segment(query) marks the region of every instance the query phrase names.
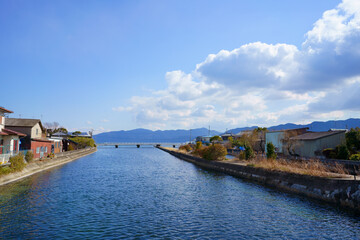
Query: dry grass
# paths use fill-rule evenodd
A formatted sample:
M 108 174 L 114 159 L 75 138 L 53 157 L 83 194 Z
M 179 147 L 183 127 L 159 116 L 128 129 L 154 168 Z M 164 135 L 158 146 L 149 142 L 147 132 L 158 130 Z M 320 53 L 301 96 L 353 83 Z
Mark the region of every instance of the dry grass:
M 324 177 L 341 177 L 341 175 L 348 175 L 347 171 L 342 165 L 335 163 L 335 166 L 329 166 L 324 164 L 318 160 L 300 161 L 287 161 L 284 159 L 276 159 L 278 160 L 263 158 L 257 158 L 259 159 L 254 159 L 248 162 L 249 166 L 259 167 L 267 169 L 299 174 L 306 175 Z

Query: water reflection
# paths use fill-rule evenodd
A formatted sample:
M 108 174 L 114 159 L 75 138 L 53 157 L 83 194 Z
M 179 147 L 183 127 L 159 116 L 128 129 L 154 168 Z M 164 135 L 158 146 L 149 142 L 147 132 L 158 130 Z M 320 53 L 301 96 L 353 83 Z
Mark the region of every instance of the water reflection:
M 358 239 L 360 230 L 360 218 L 355 215 L 296 195 L 284 193 L 220 173 L 205 170 L 183 161 L 154 148 L 115 148 L 103 147 L 96 153 L 52 170 L 35 175 L 16 183 L 0 187 L 0 238 L 6 239 L 19 238 L 40 238 L 44 239 L 55 238 L 77 239 L 88 238 L 134 238 L 147 239 L 151 238 L 188 239 L 198 238 L 219 239 L 328 239 Z

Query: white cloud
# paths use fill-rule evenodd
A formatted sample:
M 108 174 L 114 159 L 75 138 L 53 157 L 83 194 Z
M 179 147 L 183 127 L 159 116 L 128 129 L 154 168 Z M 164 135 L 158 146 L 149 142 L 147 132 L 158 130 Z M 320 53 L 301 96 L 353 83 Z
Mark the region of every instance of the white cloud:
M 230 51 L 222 50 L 216 54 L 209 54 L 204 61 L 196 65 L 195 70 L 188 74 L 180 70 L 166 73 L 165 78 L 168 85 L 166 89 L 154 92 L 149 96 L 132 96 L 130 106 L 113 108 L 114 111 L 127 111 L 133 113 L 138 124 L 152 129 L 165 128 L 196 127 L 210 124 L 217 125 L 222 128 L 233 126 L 265 125 L 288 122 L 296 122 L 345 116 L 344 111 L 360 111 L 360 106 L 360 25 L 360 0 L 345 0 L 335 8 L 325 12 L 321 18 L 315 22 L 313 28 L 305 34 L 306 38 L 301 47 L 288 44 L 268 44 L 260 42 L 246 44 Z

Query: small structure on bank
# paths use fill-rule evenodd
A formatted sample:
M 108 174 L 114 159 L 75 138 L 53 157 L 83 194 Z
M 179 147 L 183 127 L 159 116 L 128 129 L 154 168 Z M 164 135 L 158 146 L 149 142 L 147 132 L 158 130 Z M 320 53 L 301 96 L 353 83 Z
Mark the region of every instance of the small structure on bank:
M 6 120 L 5 115 L 8 114 L 13 113 L 13 112 L 2 107 L 0 107 L 0 164 L 7 163 L 10 157 L 15 155 L 19 153 L 20 138 L 22 138 L 26 136 L 26 134 L 22 133 L 9 129 L 5 127 L 5 122 Z
M 266 133 L 266 144 L 270 143 L 270 142 L 274 145 L 276 152 L 282 154 L 286 156 L 301 157 L 306 157 L 310 158 L 317 157 L 323 157 L 322 152 L 325 149 L 330 148 L 334 148 L 337 146 L 345 143 L 345 136 L 346 130 L 332 130 L 320 132 L 312 132 L 308 131 L 307 132 L 308 128 L 300 128 L 296 129 L 282 130 L 277 131 L 273 131 Z
M 295 154 L 304 157 L 317 157 L 322 156 L 322 150 L 329 148 L 334 148 L 339 145 L 345 143 L 345 136 L 346 130 L 331 130 L 326 132 L 308 132 L 301 135 L 296 136 L 289 139 L 291 141 L 295 141 L 293 150 Z
M 202 144 L 210 144 L 210 138 L 213 136 L 208 135 L 210 136 L 200 136 L 196 137 L 196 142 L 202 142 Z
M 11 118 L 6 118 L 5 123 L 6 128 L 26 134 L 25 138 L 21 139 L 20 150 L 32 150 L 35 158 L 40 158 L 45 157 L 52 152 L 54 142 L 46 137 L 46 132 L 40 120 L 41 119 L 33 119 Z

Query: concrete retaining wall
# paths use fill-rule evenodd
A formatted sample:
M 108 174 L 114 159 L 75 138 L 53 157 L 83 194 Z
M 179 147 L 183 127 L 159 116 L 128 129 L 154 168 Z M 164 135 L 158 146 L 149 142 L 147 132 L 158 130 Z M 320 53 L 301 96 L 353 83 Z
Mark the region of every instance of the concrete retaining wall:
M 223 172 L 238 177 L 247 179 L 258 182 L 265 185 L 290 192 L 296 193 L 342 206 L 353 209 L 360 212 L 360 181 L 356 180 L 335 179 L 318 177 L 275 171 L 271 171 L 261 168 L 246 166 L 223 162 L 209 161 L 196 157 L 159 147 L 159 149 L 169 153 L 174 156 L 186 161 L 193 163 L 201 167 L 208 169 Z
M 25 168 L 20 172 L 13 173 L 5 175 L 0 177 L 0 186 L 3 185 L 20 180 L 21 179 L 42 171 L 47 170 L 54 167 L 62 165 L 80 158 L 93 153 L 98 149 L 95 148 L 88 148 L 84 149 L 77 150 L 61 153 L 55 154 L 55 158 L 51 159 L 37 160 L 31 163 L 27 164 Z

